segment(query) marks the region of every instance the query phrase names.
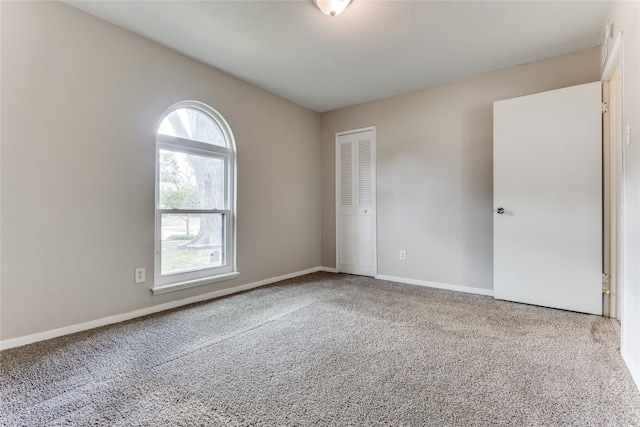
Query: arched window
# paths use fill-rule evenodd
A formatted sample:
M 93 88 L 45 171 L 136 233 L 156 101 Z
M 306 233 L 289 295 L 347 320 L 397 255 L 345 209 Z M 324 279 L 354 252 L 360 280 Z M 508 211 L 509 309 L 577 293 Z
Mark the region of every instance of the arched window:
M 185 101 L 174 105 L 165 112 L 156 134 L 156 242 L 155 281 L 153 293 L 157 294 L 229 279 L 238 276 L 235 266 L 235 144 L 231 130 L 224 118 L 210 106 L 194 101 Z

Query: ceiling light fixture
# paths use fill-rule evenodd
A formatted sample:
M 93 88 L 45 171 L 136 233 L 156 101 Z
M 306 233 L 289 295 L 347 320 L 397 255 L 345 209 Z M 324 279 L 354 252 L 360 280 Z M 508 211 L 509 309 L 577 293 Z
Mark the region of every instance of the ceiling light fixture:
M 349 4 L 350 4 L 351 0 L 313 0 L 316 6 L 324 13 L 333 17 L 343 12 Z

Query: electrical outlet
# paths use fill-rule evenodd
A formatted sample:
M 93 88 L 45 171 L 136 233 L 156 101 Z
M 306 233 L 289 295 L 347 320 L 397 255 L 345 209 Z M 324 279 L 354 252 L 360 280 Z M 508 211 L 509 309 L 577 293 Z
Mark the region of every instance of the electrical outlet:
M 145 268 L 136 268 L 135 271 L 135 283 L 144 283 L 146 279 L 145 276 Z
M 400 250 L 400 253 L 399 257 L 401 261 L 406 261 L 406 251 L 404 250 Z

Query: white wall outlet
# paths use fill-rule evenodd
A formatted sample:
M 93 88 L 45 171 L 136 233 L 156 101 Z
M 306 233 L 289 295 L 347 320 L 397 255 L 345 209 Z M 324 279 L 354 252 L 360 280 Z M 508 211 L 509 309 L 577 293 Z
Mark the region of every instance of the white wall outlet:
M 146 276 L 145 272 L 145 268 L 136 268 L 135 271 L 135 283 L 144 283 L 146 279 L 145 276 Z
M 400 250 L 400 253 L 399 257 L 401 261 L 406 261 L 406 251 L 404 250 Z

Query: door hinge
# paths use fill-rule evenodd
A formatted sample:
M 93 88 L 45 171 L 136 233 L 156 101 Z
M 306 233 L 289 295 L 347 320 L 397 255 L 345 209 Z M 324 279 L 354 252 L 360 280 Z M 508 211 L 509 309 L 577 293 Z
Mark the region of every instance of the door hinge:
M 608 274 L 604 273 L 602 273 L 602 293 L 607 295 L 610 293 L 609 282 L 610 277 Z
M 603 114 L 609 112 L 609 106 L 608 102 L 602 102 L 601 106 L 601 110 Z

